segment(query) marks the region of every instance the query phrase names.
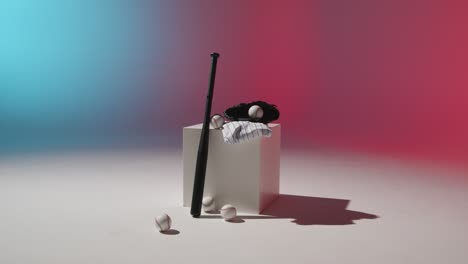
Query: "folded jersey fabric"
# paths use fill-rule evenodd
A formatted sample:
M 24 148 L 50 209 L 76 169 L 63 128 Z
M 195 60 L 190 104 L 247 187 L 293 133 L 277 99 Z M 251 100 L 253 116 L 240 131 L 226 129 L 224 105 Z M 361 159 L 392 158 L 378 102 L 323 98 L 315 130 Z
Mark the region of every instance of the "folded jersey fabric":
M 224 124 L 223 129 L 223 138 L 225 143 L 232 144 L 240 143 L 254 139 L 258 137 L 263 137 L 261 136 L 269 137 L 271 136 L 272 130 L 266 125 L 262 123 L 257 122 L 243 121 L 234 121 Z

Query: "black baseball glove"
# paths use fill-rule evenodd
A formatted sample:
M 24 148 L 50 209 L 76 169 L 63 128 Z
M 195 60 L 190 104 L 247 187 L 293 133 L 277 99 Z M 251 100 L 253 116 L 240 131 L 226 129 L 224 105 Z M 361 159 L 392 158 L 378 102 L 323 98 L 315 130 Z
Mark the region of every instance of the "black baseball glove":
M 224 111 L 224 116 L 232 121 L 244 121 L 261 122 L 266 124 L 278 119 L 280 114 L 278 110 L 276 105 L 272 104 L 262 101 L 256 101 L 248 103 L 241 103 L 237 105 L 231 107 Z M 263 110 L 263 118 L 255 120 L 249 117 L 248 112 L 249 108 L 254 105 L 259 105 Z

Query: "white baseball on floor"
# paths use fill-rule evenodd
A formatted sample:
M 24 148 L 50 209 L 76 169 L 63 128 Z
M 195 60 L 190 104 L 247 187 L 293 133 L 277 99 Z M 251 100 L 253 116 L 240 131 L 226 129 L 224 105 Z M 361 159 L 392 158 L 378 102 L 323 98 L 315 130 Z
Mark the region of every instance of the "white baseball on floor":
M 236 217 L 237 213 L 236 209 L 233 205 L 227 204 L 223 206 L 220 211 L 222 216 L 226 221 L 231 220 Z
M 156 224 L 156 226 L 160 232 L 164 232 L 169 230 L 171 227 L 172 221 L 170 217 L 166 214 L 162 214 L 162 215 L 157 216 L 155 220 Z
M 211 117 L 210 123 L 213 128 L 217 129 L 221 128 L 224 124 L 225 122 L 224 118 L 220 115 L 218 114 L 216 114 Z
M 248 113 L 249 117 L 254 119 L 258 119 L 262 118 L 264 113 L 262 108 L 260 106 L 256 105 L 253 105 L 249 108 Z
M 215 211 L 215 202 L 214 198 L 210 196 L 205 196 L 202 201 L 203 211 L 206 212 L 210 212 Z

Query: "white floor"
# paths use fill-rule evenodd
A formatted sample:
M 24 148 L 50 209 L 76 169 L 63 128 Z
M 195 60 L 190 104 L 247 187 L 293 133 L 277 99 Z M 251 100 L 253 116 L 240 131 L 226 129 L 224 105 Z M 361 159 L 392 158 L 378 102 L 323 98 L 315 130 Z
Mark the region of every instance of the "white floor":
M 462 170 L 423 166 L 373 158 L 325 152 L 299 153 L 283 153 L 281 168 L 281 190 L 283 194 L 267 212 L 270 216 L 247 216 L 243 214 L 236 223 L 227 223 L 215 216 L 199 219 L 192 219 L 187 208 L 182 208 L 182 168 L 181 153 L 170 151 L 146 152 L 122 152 L 12 158 L 0 160 L 0 264 L 27 263 L 140 263 L 357 263 L 411 263 L 466 264 L 468 260 L 468 174 Z M 155 230 L 154 217 L 166 211 L 173 219 L 173 231 L 169 234 L 161 234 Z

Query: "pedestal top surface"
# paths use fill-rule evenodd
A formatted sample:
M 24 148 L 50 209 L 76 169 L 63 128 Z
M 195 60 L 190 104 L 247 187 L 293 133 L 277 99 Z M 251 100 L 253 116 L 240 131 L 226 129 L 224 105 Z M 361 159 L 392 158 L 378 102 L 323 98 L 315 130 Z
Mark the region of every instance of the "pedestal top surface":
M 202 129 L 203 123 L 198 123 L 200 124 L 197 124 L 189 126 L 184 127 L 184 128 L 191 129 Z M 268 127 L 272 128 L 280 126 L 280 124 L 278 123 L 267 123 Z M 213 129 L 215 128 L 212 128 L 210 125 L 210 129 Z

